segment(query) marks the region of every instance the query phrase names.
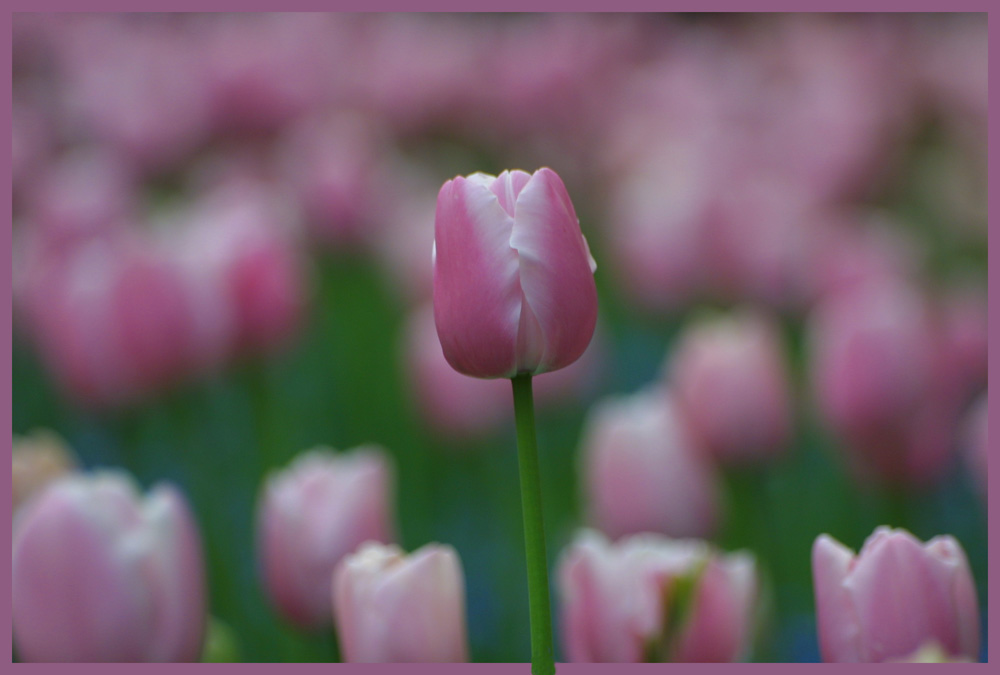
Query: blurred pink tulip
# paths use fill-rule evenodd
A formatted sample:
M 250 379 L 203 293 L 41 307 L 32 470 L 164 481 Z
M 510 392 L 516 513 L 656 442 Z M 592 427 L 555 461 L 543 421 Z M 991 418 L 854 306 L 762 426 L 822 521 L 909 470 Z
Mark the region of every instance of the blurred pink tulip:
M 139 170 L 159 172 L 185 159 L 204 140 L 209 130 L 210 113 L 204 60 L 181 25 L 174 22 L 145 21 L 126 15 L 91 15 L 76 22 L 71 29 L 64 31 L 56 51 L 62 84 L 59 88 L 69 130 L 86 138 L 96 138 L 108 144 Z
M 632 536 L 612 545 L 596 533 L 584 531 L 560 558 L 558 575 L 562 607 L 563 642 L 568 661 L 632 663 L 650 661 L 703 662 L 732 662 L 746 657 L 753 630 L 752 620 L 756 603 L 757 585 L 754 559 L 747 553 L 719 554 L 703 541 L 670 539 L 650 534 Z
M 620 278 L 625 291 L 644 309 L 652 311 L 676 311 L 703 293 L 707 281 L 706 264 L 707 239 L 704 229 L 704 212 L 709 181 L 702 176 L 705 153 L 685 136 L 686 143 L 677 142 L 658 155 L 631 166 L 628 174 L 614 184 L 607 221 L 615 223 L 615 229 L 606 234 L 615 272 Z
M 780 175 L 758 175 L 755 166 L 752 170 L 732 169 L 735 175 L 728 177 L 734 187 L 724 191 L 714 191 L 703 224 L 708 269 L 707 292 L 724 300 L 753 300 L 781 310 L 794 310 L 804 305 L 809 267 L 809 247 L 815 234 L 813 204 L 797 184 Z
M 689 424 L 696 443 L 718 461 L 727 464 L 745 464 L 769 459 L 781 454 L 788 444 L 792 425 L 791 394 L 782 341 L 777 327 L 763 314 L 745 308 L 730 315 L 703 319 L 690 324 L 680 336 L 666 366 L 666 372 L 681 414 Z
M 384 546 L 369 542 L 344 559 L 334 573 L 332 600 L 336 626 L 345 662 L 464 662 L 468 660 L 466 632 L 464 579 L 460 561 L 454 548 L 431 543 L 408 555 L 395 545 Z
M 18 655 L 23 661 L 128 662 L 195 661 L 200 657 L 205 621 L 204 575 L 199 534 L 184 499 L 173 487 L 160 485 L 143 498 L 131 477 L 115 471 L 80 475 L 57 481 L 23 508 L 14 522 L 12 565 L 12 610 L 14 641 Z
M 342 113 L 327 117 L 306 119 L 291 127 L 282 139 L 277 159 L 280 170 L 301 204 L 307 226 L 318 240 L 333 247 L 352 247 L 373 240 L 385 194 L 389 192 L 380 162 L 386 143 L 379 133 L 375 122 L 356 113 Z
M 278 13 L 209 18 L 204 23 L 198 52 L 207 89 L 212 119 L 217 130 L 224 133 L 240 132 L 251 133 L 273 131 L 322 102 L 327 82 L 332 82 L 336 71 L 334 57 L 337 37 L 327 33 L 329 19 L 319 14 Z
M 439 193 L 435 225 L 434 304 L 436 325 L 446 359 L 460 373 L 483 378 L 512 377 L 520 373 L 537 374 L 565 367 L 579 358 L 590 342 L 596 325 L 597 299 L 593 273 L 596 268 L 563 182 L 551 169 L 543 168 L 531 175 L 522 171 L 502 172 L 498 178 L 480 173 L 447 181 Z
M 63 249 L 122 228 L 124 223 L 134 221 L 137 214 L 136 181 L 129 168 L 116 155 L 106 150 L 90 149 L 70 152 L 48 167 L 27 193 L 27 218 L 32 226 L 41 230 L 50 249 Z
M 931 641 L 935 641 L 950 655 L 977 658 L 979 645 L 979 616 L 975 588 L 966 557 L 959 543 L 950 536 L 938 536 L 923 544 L 906 531 L 879 527 L 866 541 L 858 556 L 828 535 L 819 536 L 813 545 L 812 560 L 820 646 L 824 662 L 878 662 L 907 657 Z
M 464 375 L 454 370 L 445 359 L 435 326 L 432 306 L 428 305 L 416 311 L 409 321 L 404 334 L 403 349 L 409 376 L 413 401 L 428 424 L 438 432 L 448 436 L 466 439 L 493 431 L 504 421 L 510 418 L 512 411 L 510 385 L 502 380 L 483 380 Z
M 368 446 L 340 454 L 327 449 L 318 449 L 302 454 L 285 469 L 269 476 L 261 494 L 257 515 L 258 547 L 262 572 L 271 601 L 284 617 L 303 628 L 314 629 L 329 625 L 331 616 L 329 600 L 332 574 L 341 559 L 366 540 L 389 542 L 392 538 L 392 474 L 389 458 L 380 448 Z
M 585 489 L 584 500 L 592 523 L 611 538 L 642 532 L 657 532 L 673 537 L 709 537 L 713 532 L 718 520 L 719 495 L 715 477 L 711 468 L 695 447 L 669 393 L 657 387 L 628 396 L 612 397 L 596 404 L 589 413 L 582 432 L 581 458 Z
M 270 184 L 242 175 L 208 189 L 188 217 L 193 228 L 201 232 L 191 236 L 191 246 L 203 246 L 203 264 L 215 274 L 215 283 L 222 288 L 232 316 L 233 352 L 255 354 L 266 353 L 285 345 L 299 329 L 306 309 L 306 264 L 297 247 L 291 226 L 297 223 L 295 211 Z
M 985 282 L 978 288 L 974 286 L 958 287 L 948 290 L 939 301 L 940 325 L 942 352 L 941 377 L 947 377 L 954 381 L 955 397 L 962 401 L 986 385 L 988 366 L 988 307 Z
M 188 319 L 181 295 L 181 281 L 166 264 L 131 237 L 95 242 L 80 247 L 68 256 L 63 266 L 33 280 L 27 291 L 26 313 L 43 360 L 63 389 L 80 404 L 95 407 L 123 405 L 139 395 L 166 384 L 177 374 L 187 335 Z
M 821 416 L 832 429 L 844 438 L 854 440 L 880 434 L 887 428 L 894 428 L 913 413 L 930 381 L 934 346 L 929 311 L 923 298 L 917 291 L 901 282 L 889 279 L 865 285 L 828 297 L 818 305 L 809 319 L 808 336 L 812 385 Z
M 834 211 L 818 215 L 814 235 L 809 242 L 806 296 L 812 301 L 817 301 L 828 295 L 849 290 L 854 287 L 886 280 L 914 277 L 920 268 L 924 253 L 901 225 L 891 222 L 886 215 L 878 212 Z

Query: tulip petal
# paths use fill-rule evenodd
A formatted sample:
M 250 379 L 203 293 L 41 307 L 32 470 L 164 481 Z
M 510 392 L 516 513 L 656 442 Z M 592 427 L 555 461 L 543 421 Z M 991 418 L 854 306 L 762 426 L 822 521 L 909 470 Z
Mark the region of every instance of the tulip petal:
M 439 192 L 435 222 L 434 307 L 436 324 L 444 353 L 450 365 L 461 373 L 477 377 L 508 377 L 516 374 L 517 331 L 521 318 L 522 295 L 518 275 L 518 253 L 511 248 L 511 234 L 515 221 L 505 210 L 480 174 L 468 178 L 458 177 L 446 183 Z
M 855 558 L 853 552 L 826 534 L 816 538 L 812 552 L 812 563 L 816 601 L 817 625 L 821 654 L 825 662 L 857 662 L 861 659 L 860 648 L 860 637 L 851 598 L 845 586 L 847 575 Z
M 172 661 L 197 662 L 201 655 L 206 616 L 202 600 L 204 596 L 204 574 L 200 541 L 193 517 L 179 493 L 170 486 L 160 486 L 151 492 L 144 507 L 147 522 L 146 537 L 147 547 L 156 547 L 147 552 L 142 571 L 149 587 L 155 595 L 156 612 L 154 631 L 156 638 L 149 646 L 145 661 L 164 662 Z
M 963 655 L 974 660 L 978 658 L 979 652 L 980 634 L 978 601 L 970 567 L 964 551 L 957 541 L 951 536 L 937 536 L 925 544 L 925 551 L 932 556 L 931 564 L 938 573 L 947 577 L 945 582 L 951 590 L 956 614 L 953 627 L 957 632 L 956 644 L 944 646 L 951 647 L 953 655 Z
M 456 554 L 448 547 L 429 545 L 416 552 L 402 563 L 397 571 L 389 576 L 381 587 L 378 602 L 390 610 L 383 615 L 387 637 L 385 644 L 390 650 L 387 660 L 394 662 L 467 662 L 465 622 L 465 601 L 462 570 Z
M 516 214 L 509 244 L 518 252 L 520 283 L 525 301 L 532 311 L 541 333 L 541 353 L 537 364 L 526 360 L 517 364 L 518 370 L 540 373 L 565 367 L 579 358 L 591 340 L 596 323 L 597 311 L 597 296 L 588 248 L 581 234 L 576 214 L 562 181 L 552 170 L 544 168 L 536 172 L 517 197 Z M 537 336 L 533 333 L 522 340 L 534 346 Z
M 852 596 L 865 646 L 864 660 L 880 662 L 890 658 L 904 657 L 914 652 L 930 639 L 936 639 L 950 650 L 957 650 L 954 609 L 951 600 L 950 575 L 943 575 L 934 569 L 920 542 L 907 532 L 898 530 L 883 536 L 871 546 L 866 546 L 845 584 Z
M 13 631 L 19 656 L 23 661 L 77 662 L 142 661 L 144 647 L 152 638 L 151 601 L 141 582 L 113 545 L 111 528 L 106 527 L 113 514 L 103 522 L 96 512 L 101 505 L 87 503 L 87 494 L 78 490 L 72 479 L 54 486 L 18 520 L 13 539 L 12 575 L 14 580 L 12 592 Z M 72 556 L 52 554 L 53 551 L 72 551 Z

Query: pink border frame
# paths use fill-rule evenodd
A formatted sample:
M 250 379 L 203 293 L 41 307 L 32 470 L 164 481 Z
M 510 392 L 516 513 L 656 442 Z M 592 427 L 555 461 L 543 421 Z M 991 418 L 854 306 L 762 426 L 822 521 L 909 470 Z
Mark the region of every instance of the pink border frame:
M 276 8 L 274 2 L 217 0 L 213 2 L 136 3 L 117 0 L 77 3 L 66 0 L 46 0 L 39 2 L 15 2 L 2 16 L 4 35 L 10 45 L 12 12 L 21 11 L 137 11 L 142 4 L 142 11 L 258 11 L 279 9 L 283 11 L 413 11 L 413 5 L 396 0 L 392 2 L 368 2 L 339 0 L 335 2 L 299 1 Z M 986 12 L 990 4 L 982 0 L 966 0 L 959 2 L 843 0 L 839 3 L 797 2 L 785 0 L 754 3 L 754 11 L 906 11 Z M 680 9 L 702 11 L 749 11 L 751 6 L 731 0 L 709 0 L 698 3 L 665 3 L 643 0 L 534 2 L 507 2 L 504 9 L 512 11 L 676 11 Z M 399 664 L 369 665 L 347 664 L 290 664 L 281 666 L 301 672 L 328 673 L 332 666 L 337 673 L 379 675 L 391 673 L 418 674 L 447 674 L 473 671 L 482 675 L 528 675 L 528 664 Z M 165 672 L 179 668 L 210 669 L 216 672 L 251 673 L 275 672 L 273 664 L 174 664 L 124 665 L 78 664 L 66 666 L 39 664 L 16 664 L 17 669 L 31 672 L 132 673 L 138 668 L 145 672 Z M 989 498 L 999 479 L 994 476 L 1000 469 L 993 466 L 988 470 L 989 572 L 987 643 L 992 654 L 1000 643 L 996 611 L 1000 586 L 990 578 L 1000 543 L 996 535 L 1000 502 Z M 803 664 L 670 664 L 627 665 L 628 672 L 676 672 L 681 668 L 705 674 L 737 667 L 761 672 L 799 668 Z M 1000 276 L 993 275 L 991 261 L 988 285 L 989 302 L 990 350 L 1000 338 L 1000 311 Z M 557 672 L 568 675 L 620 672 L 621 666 L 609 664 L 559 664 Z M 496 11 L 493 7 L 470 8 L 470 3 L 453 0 L 435 0 L 418 4 L 421 9 L 433 11 Z M 0 408 L 5 428 L 12 429 L 12 363 L 4 364 L 5 387 L 2 394 L 6 400 Z M 10 124 L 11 74 L 11 50 L 3 50 L 7 78 L 5 117 Z M 9 291 L 4 297 L 3 318 L 8 328 L 1 336 L 11 349 L 11 295 Z M 989 181 L 989 198 L 1000 197 L 997 174 L 991 170 Z M 996 144 L 991 135 L 988 153 L 990 169 L 996 166 Z M 996 92 L 1000 69 L 993 67 L 989 79 L 991 92 Z M 997 114 L 990 95 L 989 130 L 995 129 Z M 2 235 L 2 248 L 11 251 L 11 232 L 9 228 Z M 862 665 L 866 668 L 893 669 L 904 668 L 906 664 Z M 993 249 L 1000 248 L 1000 239 L 988 243 L 988 257 L 994 261 Z M 824 664 L 817 667 L 847 672 L 849 666 Z M 5 180 L 10 181 L 11 163 L 6 161 L 3 166 Z M 11 209 L 11 192 L 4 191 L 5 209 Z M 10 607 L 10 593 L 4 593 L 0 606 Z M 1000 415 L 989 412 L 990 425 L 994 426 Z M 2 438 L 9 456 L 11 435 Z M 991 44 L 997 31 L 990 25 L 988 32 Z M 8 470 L 0 488 L 10 486 Z M 968 664 L 949 664 L 950 668 L 976 667 Z M 10 273 L 11 258 L 4 257 L 6 271 Z M 1000 58 L 990 56 L 990 66 L 996 66 Z M 9 564 L 2 564 L 5 574 L 10 572 Z M 12 276 L 6 272 L 2 278 L 10 280 Z M 990 368 L 989 380 L 994 379 Z

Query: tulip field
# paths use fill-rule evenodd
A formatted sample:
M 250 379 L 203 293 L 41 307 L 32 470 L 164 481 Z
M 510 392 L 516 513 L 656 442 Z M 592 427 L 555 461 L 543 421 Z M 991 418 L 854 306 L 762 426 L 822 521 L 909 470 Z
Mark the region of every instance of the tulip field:
M 12 659 L 24 662 L 530 662 L 533 675 L 549 675 L 565 662 L 942 662 L 987 660 L 987 35 L 985 14 L 20 14 L 13 15 L 12 197 L 13 215 Z

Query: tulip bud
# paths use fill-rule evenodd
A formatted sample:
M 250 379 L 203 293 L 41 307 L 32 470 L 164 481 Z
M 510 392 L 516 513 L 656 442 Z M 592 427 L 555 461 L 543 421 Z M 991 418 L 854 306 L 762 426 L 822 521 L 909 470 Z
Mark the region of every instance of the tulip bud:
M 593 273 L 596 268 L 563 182 L 551 169 L 543 168 L 531 175 L 522 171 L 502 172 L 498 178 L 480 173 L 447 181 L 439 193 L 435 224 L 434 271 L 434 304 L 436 325 L 447 362 L 460 373 L 483 378 L 513 377 L 518 374 L 538 374 L 565 367 L 579 358 L 591 340 L 596 325 L 597 299 Z
M 344 559 L 334 573 L 332 600 L 335 620 L 345 662 L 467 662 L 464 585 L 461 563 L 453 547 L 430 544 L 406 556 L 396 545 L 384 546 L 369 542 Z
M 656 532 L 675 537 L 707 537 L 713 532 L 718 516 L 718 488 L 712 470 L 695 448 L 670 395 L 659 387 L 625 397 L 613 397 L 597 404 L 591 409 L 584 427 L 581 453 L 586 493 L 585 499 L 592 523 L 612 538 L 640 532 Z
M 723 463 L 738 464 L 770 458 L 781 452 L 788 441 L 791 429 L 791 404 L 787 373 L 780 336 L 776 328 L 763 315 L 747 310 L 729 316 L 706 320 L 690 325 L 681 337 L 669 363 L 669 375 L 675 390 L 679 409 L 689 422 L 696 441 L 712 456 Z
M 979 617 L 974 583 L 965 554 L 959 543 L 950 536 L 938 536 L 923 544 L 906 531 L 879 527 L 866 541 L 858 556 L 828 535 L 819 536 L 813 545 L 812 560 L 820 649 L 825 662 L 875 662 L 908 657 L 932 639 L 950 655 L 976 658 L 979 645 Z
M 830 297 L 818 306 L 809 320 L 809 344 L 813 385 L 820 413 L 831 428 L 845 438 L 853 440 L 878 434 L 888 427 L 896 426 L 912 414 L 930 380 L 933 355 L 933 340 L 928 309 L 922 297 L 912 289 L 901 283 L 887 280 L 852 289 Z
M 150 662 L 198 660 L 201 652 L 205 621 L 204 575 L 199 534 L 183 498 L 172 486 L 156 486 L 144 499 L 132 479 L 123 473 L 109 471 L 66 478 L 50 486 L 19 513 L 14 523 L 12 551 L 12 612 L 14 640 L 18 655 L 23 661 L 78 662 Z
M 63 439 L 53 432 L 46 430 L 37 430 L 26 436 L 14 436 L 12 446 L 12 492 L 14 513 L 33 495 L 41 492 L 44 487 L 55 480 L 69 474 L 75 470 L 77 463 L 75 458 Z
M 633 536 L 611 545 L 599 534 L 585 530 L 562 556 L 558 572 L 562 604 L 562 628 L 566 656 L 572 662 L 632 662 L 659 661 L 696 662 L 731 662 L 745 657 L 751 633 L 751 619 L 757 591 L 754 558 L 748 553 L 719 554 L 701 540 L 672 540 L 652 533 Z
M 331 618 L 329 601 L 331 576 L 340 559 L 366 540 L 390 541 L 392 537 L 390 524 L 391 472 L 388 458 L 381 449 L 369 445 L 341 455 L 328 449 L 317 449 L 300 455 L 288 468 L 268 477 L 258 509 L 258 547 L 263 576 L 272 602 L 287 619 L 304 628 L 318 628 L 329 624 Z

